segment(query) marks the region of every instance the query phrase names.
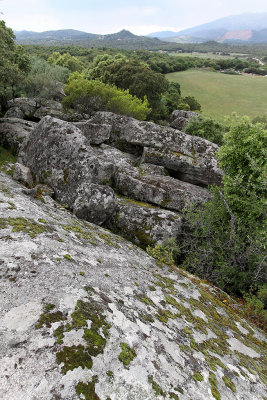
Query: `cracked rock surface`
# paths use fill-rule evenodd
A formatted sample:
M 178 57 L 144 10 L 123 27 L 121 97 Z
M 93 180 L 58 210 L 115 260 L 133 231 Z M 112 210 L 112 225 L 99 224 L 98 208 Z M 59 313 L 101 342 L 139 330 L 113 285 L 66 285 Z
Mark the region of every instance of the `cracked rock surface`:
M 131 243 L 98 226 L 78 219 L 51 199 L 47 203 L 23 194 L 21 185 L 0 173 L 0 353 L 0 391 L 2 400 L 53 400 L 57 399 L 136 400 L 176 399 L 185 400 L 262 400 L 266 394 L 266 340 L 263 333 L 245 320 L 241 311 L 233 299 L 221 291 L 178 269 L 169 267 L 155 260 Z

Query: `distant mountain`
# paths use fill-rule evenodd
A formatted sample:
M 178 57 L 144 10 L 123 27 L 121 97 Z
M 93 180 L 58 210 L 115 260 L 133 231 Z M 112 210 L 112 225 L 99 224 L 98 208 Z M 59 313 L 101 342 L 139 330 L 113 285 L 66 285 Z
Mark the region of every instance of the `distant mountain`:
M 160 39 L 165 38 L 163 39 L 171 38 L 177 36 L 178 32 L 170 31 L 159 31 L 161 32 L 156 32 L 148 34 L 147 37 L 158 38 Z
M 15 31 L 16 41 L 18 44 L 29 45 L 40 45 L 44 46 L 53 45 L 74 45 L 88 47 L 117 47 L 129 49 L 149 49 L 158 48 L 160 45 L 165 43 L 156 38 L 149 38 L 145 36 L 138 36 L 126 30 L 123 30 L 117 33 L 104 35 L 94 34 L 76 30 L 67 29 L 65 30 L 60 30 L 40 32 L 24 31 Z
M 196 42 L 214 40 L 221 42 L 234 42 L 238 41 L 244 43 L 244 42 L 251 43 L 263 43 L 267 42 L 267 12 L 265 13 L 248 13 L 226 17 L 214 21 L 177 32 L 159 32 L 147 35 L 150 37 L 156 37 L 167 41 L 178 42 Z
M 55 39 L 63 40 L 67 40 L 75 38 L 78 39 L 78 38 L 93 37 L 97 37 L 98 35 L 93 34 L 71 29 L 66 29 L 64 30 L 54 30 L 42 32 L 22 31 L 14 31 L 17 41 L 24 40 L 57 40 Z

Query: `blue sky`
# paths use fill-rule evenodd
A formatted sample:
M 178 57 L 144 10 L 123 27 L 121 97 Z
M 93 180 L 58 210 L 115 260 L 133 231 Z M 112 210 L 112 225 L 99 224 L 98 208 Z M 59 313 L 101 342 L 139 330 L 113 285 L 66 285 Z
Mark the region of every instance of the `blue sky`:
M 156 31 L 169 30 L 177 31 L 214 20 L 222 17 L 249 12 L 267 12 L 267 0 L 152 0 L 138 0 L 132 1 L 120 0 L 23 0 L 0 0 L 0 9 L 3 13 L 2 17 L 13 30 L 28 30 L 39 31 L 70 28 L 88 32 L 105 34 L 117 32 L 125 28 L 136 34 L 145 34 Z

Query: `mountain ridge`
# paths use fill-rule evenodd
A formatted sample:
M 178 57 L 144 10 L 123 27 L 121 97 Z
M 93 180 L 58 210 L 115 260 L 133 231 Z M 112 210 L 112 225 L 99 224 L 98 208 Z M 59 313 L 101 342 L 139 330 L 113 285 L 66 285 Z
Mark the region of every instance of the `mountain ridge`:
M 156 47 L 158 46 L 159 42 L 163 44 L 166 43 L 156 38 L 149 38 L 145 36 L 138 36 L 125 29 L 115 33 L 107 34 L 99 34 L 89 33 L 72 29 L 64 29 L 62 30 L 54 30 L 41 32 L 25 31 L 14 31 L 16 38 L 16 43 L 24 45 L 71 45 L 79 45 L 87 47 L 98 47 L 102 46 L 113 47 L 125 47 L 134 49 L 139 48 L 146 49 Z
M 267 12 L 263 13 L 246 13 L 217 19 L 213 21 L 176 32 L 166 31 L 152 33 L 146 36 L 151 37 L 156 37 L 162 40 L 173 41 L 185 40 L 194 42 L 199 41 L 214 40 L 224 42 L 224 40 L 230 40 L 223 37 L 229 32 L 236 32 L 236 37 L 231 38 L 234 40 L 240 40 L 240 36 L 242 36 L 242 31 L 252 31 L 252 35 L 247 39 L 241 41 L 255 43 L 259 40 L 259 42 L 267 42 Z

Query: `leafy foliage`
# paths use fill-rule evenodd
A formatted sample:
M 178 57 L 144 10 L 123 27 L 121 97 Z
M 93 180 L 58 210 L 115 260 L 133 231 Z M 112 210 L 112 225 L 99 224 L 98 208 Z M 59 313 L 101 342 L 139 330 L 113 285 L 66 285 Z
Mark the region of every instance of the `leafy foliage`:
M 266 130 L 267 128 L 267 114 L 265 115 L 259 116 L 254 118 L 252 122 L 255 124 L 258 123 L 262 123 L 264 126 Z
M 66 107 L 71 107 L 77 109 L 82 113 L 91 114 L 95 111 L 100 110 L 104 110 L 111 111 L 116 113 L 134 117 L 141 120 L 145 119 L 151 110 L 148 105 L 146 97 L 143 101 L 134 96 L 131 95 L 128 90 L 121 90 L 115 87 L 96 80 L 88 80 L 76 75 L 73 80 L 72 78 L 65 88 L 65 92 L 68 96 L 63 99 L 63 105 Z
M 195 97 L 191 96 L 185 96 L 187 97 L 183 97 L 182 100 L 184 103 L 188 104 L 190 110 L 193 111 L 199 111 L 201 110 L 201 106 L 200 104 Z
M 150 117 L 156 119 L 161 117 L 161 96 L 168 88 L 168 83 L 165 77 L 161 74 L 151 70 L 148 65 L 137 60 L 131 60 L 120 54 L 113 57 L 107 54 L 95 58 L 91 68 L 87 72 L 87 76 L 91 79 L 97 79 L 107 84 L 115 86 L 123 90 L 129 90 L 130 94 L 137 97 L 142 100 L 147 99 L 152 110 Z
M 7 101 L 10 98 L 15 97 L 16 89 L 16 85 L 20 82 L 25 78 L 25 74 L 29 71 L 30 67 L 29 62 L 29 57 L 25 53 L 21 46 L 16 46 L 14 42 L 15 36 L 12 30 L 6 26 L 4 21 L 0 21 L 0 104 L 1 108 L 5 109 Z
M 68 69 L 72 72 L 76 71 L 80 72 L 84 69 L 84 65 L 83 62 L 76 57 L 75 56 L 71 56 L 68 52 L 62 54 L 58 52 L 53 52 L 51 56 L 48 58 L 47 62 L 50 64 L 54 64 Z
M 223 139 L 224 133 L 226 129 L 223 125 L 217 122 L 213 119 L 202 116 L 198 116 L 196 117 L 192 117 L 189 121 L 185 128 L 185 132 L 190 135 L 193 135 L 201 137 L 219 145 L 223 145 Z
M 172 112 L 178 108 L 180 100 L 181 100 L 181 91 L 180 84 L 177 82 L 169 82 L 169 84 L 168 89 L 166 93 L 164 93 L 162 100 L 166 109 L 167 116 L 169 116 Z
M 69 70 L 60 66 L 56 65 L 52 65 L 48 64 L 45 60 L 35 57 L 31 57 L 30 72 L 22 85 L 20 85 L 20 90 L 23 95 L 30 97 L 37 97 L 41 99 L 53 99 L 56 94 L 58 90 L 58 86 L 60 82 L 65 82 L 70 72 Z
M 231 128 L 225 135 L 225 141 L 218 154 L 221 166 L 225 173 L 223 180 L 224 188 L 218 188 L 214 187 L 211 191 L 213 199 L 203 205 L 202 209 L 192 209 L 186 214 L 187 227 L 184 233 L 179 255 L 176 261 L 189 271 L 197 274 L 232 294 L 242 295 L 244 292 L 248 292 L 251 286 L 255 289 L 261 286 L 265 279 L 266 241 L 265 201 L 266 197 L 266 147 L 267 132 L 261 124 L 253 125 L 247 117 L 232 122 Z
M 257 318 L 257 322 L 258 324 L 262 324 L 264 327 L 264 322 L 266 322 L 267 318 L 267 285 L 265 283 L 256 290 L 251 287 L 249 293 L 245 293 L 244 297 L 246 301 L 245 308 L 248 315 L 254 319 Z
M 146 250 L 149 255 L 161 262 L 171 266 L 175 264 L 175 259 L 179 253 L 179 250 L 176 243 L 174 238 L 170 238 L 161 243 L 158 244 L 154 247 L 148 246 Z
M 223 179 L 224 185 L 224 192 L 228 202 L 233 212 L 237 214 L 244 224 L 249 223 L 262 223 L 266 193 L 266 185 L 267 167 L 266 163 L 267 141 L 267 131 L 262 124 L 254 124 L 246 117 L 240 119 L 236 118 L 232 123 L 231 129 L 224 135 L 224 145 L 221 147 L 218 155 L 221 168 L 225 171 L 225 175 Z

